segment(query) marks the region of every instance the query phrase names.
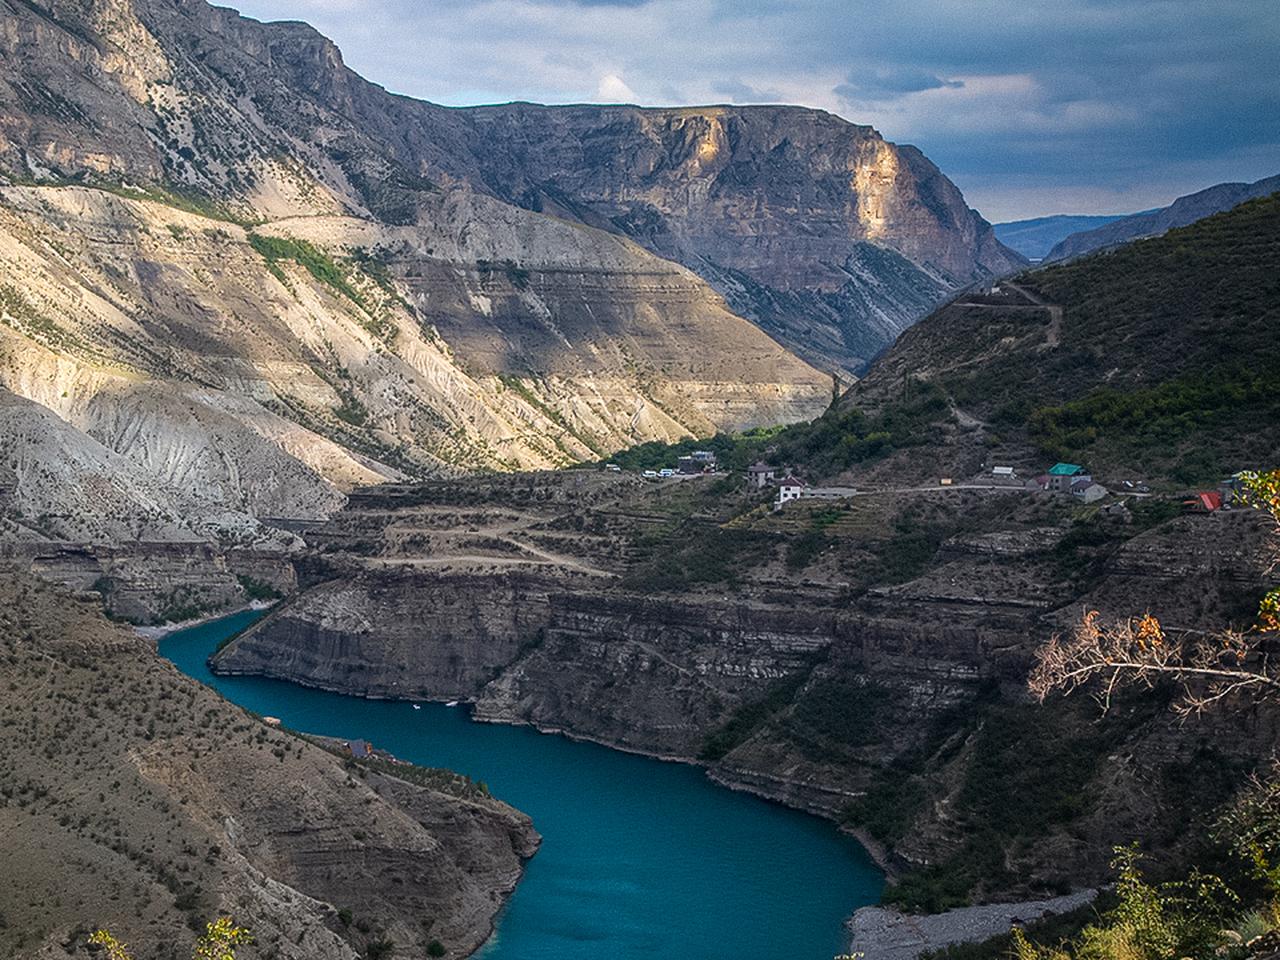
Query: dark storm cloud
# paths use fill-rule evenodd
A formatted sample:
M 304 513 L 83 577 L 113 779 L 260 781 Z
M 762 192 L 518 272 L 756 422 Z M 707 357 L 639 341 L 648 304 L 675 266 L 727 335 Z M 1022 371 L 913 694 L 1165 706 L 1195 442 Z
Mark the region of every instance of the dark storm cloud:
M 243 12 L 262 18 L 304 18 L 337 41 L 353 68 L 394 90 L 452 104 L 519 99 L 550 101 L 623 100 L 645 103 L 796 102 L 830 110 L 857 122 L 873 124 L 892 140 L 917 143 L 989 217 L 1139 209 L 1214 182 L 1280 173 L 1280 21 L 1275 0 L 894 0 L 567 0 L 241 0 Z
M 846 82 L 835 87 L 833 92 L 842 99 L 852 102 L 866 101 L 875 102 L 896 99 L 905 94 L 945 88 L 956 89 L 964 86 L 963 80 L 944 80 L 933 74 L 916 68 L 895 66 L 888 68 L 879 68 L 853 73 Z

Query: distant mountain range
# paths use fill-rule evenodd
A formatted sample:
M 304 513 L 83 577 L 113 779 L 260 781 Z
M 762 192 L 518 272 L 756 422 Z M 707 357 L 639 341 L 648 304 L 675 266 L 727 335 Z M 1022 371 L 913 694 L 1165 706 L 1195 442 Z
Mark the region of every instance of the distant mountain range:
M 1056 244 L 1073 234 L 1091 230 L 1123 218 L 1124 214 L 1095 216 L 1063 214 L 994 224 L 993 229 L 998 239 L 1005 245 L 1030 260 L 1042 260 Z
M 1229 209 L 1247 200 L 1272 194 L 1280 190 L 1280 174 L 1251 183 L 1222 183 L 1179 198 L 1166 207 L 1134 214 L 1067 236 L 1057 243 L 1043 258 L 1047 261 L 1063 260 L 1096 250 L 1141 238 L 1159 235 L 1173 228 L 1185 226 L 1210 215 Z

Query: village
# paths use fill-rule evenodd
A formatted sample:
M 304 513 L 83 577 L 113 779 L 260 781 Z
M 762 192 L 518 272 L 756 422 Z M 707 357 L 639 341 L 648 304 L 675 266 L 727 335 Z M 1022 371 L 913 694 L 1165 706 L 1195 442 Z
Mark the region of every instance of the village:
M 813 485 L 799 476 L 796 470 L 757 461 L 745 470 L 745 483 L 748 490 L 754 492 L 777 488 L 772 508 L 778 512 L 794 501 L 815 500 L 835 500 L 889 493 L 924 493 L 946 488 L 1019 490 L 1069 497 L 1083 505 L 1098 505 L 1109 514 L 1124 515 L 1128 499 L 1156 497 L 1179 500 L 1186 512 L 1208 514 L 1230 509 L 1240 501 L 1243 488 L 1242 473 L 1238 472 L 1220 482 L 1215 489 L 1194 489 L 1175 494 L 1155 494 L 1144 480 L 1136 479 L 1116 479 L 1105 484 L 1084 465 L 1060 461 L 1031 476 L 1023 476 L 1017 467 L 992 463 L 976 476 L 962 480 L 946 476 L 938 478 L 936 485 L 887 489 Z M 677 467 L 641 470 L 642 478 L 649 481 L 678 480 L 724 475 L 718 468 L 716 455 L 712 451 L 697 450 L 678 458 Z M 608 472 L 624 472 L 617 463 L 607 463 L 604 468 Z

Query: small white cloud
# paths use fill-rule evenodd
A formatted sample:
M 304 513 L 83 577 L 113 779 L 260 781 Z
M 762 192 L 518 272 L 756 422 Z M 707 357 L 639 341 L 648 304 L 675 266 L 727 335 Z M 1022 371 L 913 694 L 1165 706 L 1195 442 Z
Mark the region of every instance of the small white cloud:
M 595 98 L 600 101 L 609 102 L 634 103 L 638 99 L 634 91 L 616 74 L 607 74 L 600 79 Z

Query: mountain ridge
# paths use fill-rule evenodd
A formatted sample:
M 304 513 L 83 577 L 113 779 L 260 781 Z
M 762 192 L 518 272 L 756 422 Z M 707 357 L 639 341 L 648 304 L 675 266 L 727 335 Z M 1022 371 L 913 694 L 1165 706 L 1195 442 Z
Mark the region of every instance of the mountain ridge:
M 1249 183 L 1239 182 L 1220 183 L 1177 198 L 1169 206 L 1129 215 L 1097 228 L 1076 233 L 1064 238 L 1045 255 L 1045 262 L 1067 259 L 1110 246 L 1146 237 L 1157 236 L 1171 229 L 1188 225 L 1200 219 L 1231 208 L 1251 199 L 1266 196 L 1280 190 L 1280 174 Z
M 1043 259 L 1056 244 L 1071 235 L 1100 227 L 1131 214 L 1093 215 L 1058 214 L 993 224 L 993 230 L 1001 242 L 1034 261 Z

